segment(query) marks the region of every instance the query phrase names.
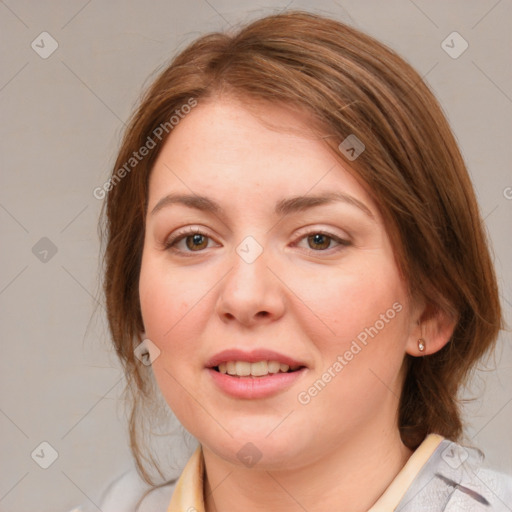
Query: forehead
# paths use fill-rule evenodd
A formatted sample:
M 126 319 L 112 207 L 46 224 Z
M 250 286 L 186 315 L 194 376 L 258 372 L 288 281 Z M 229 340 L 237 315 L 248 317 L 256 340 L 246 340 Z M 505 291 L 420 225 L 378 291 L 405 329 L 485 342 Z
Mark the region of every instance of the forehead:
M 375 208 L 370 197 L 342 160 L 336 158 L 326 144 L 324 138 L 311 116 L 282 105 L 265 103 L 245 104 L 232 97 L 222 97 L 201 102 L 175 126 L 165 143 L 151 172 L 148 207 L 150 211 L 162 195 L 174 192 L 193 193 L 223 198 L 246 208 L 256 203 L 265 204 L 271 198 L 312 194 L 328 191 L 333 192 L 343 192 L 354 196 Z

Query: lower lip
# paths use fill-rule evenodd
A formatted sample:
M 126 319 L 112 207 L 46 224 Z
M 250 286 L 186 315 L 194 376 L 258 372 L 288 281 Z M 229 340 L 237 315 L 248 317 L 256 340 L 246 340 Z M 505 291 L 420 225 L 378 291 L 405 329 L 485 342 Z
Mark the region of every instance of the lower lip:
M 220 389 L 227 394 L 237 398 L 252 399 L 265 398 L 276 394 L 287 389 L 305 374 L 306 368 L 301 369 L 293 372 L 286 373 L 268 374 L 267 376 L 257 377 L 250 376 L 242 377 L 232 376 L 228 374 L 224 374 L 212 369 L 207 369 L 213 380 Z

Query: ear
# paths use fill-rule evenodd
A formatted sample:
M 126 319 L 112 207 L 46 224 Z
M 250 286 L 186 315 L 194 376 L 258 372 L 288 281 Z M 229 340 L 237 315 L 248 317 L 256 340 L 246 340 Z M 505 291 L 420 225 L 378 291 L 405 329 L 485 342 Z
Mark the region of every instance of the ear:
M 428 355 L 435 353 L 442 349 L 449 341 L 457 324 L 458 319 L 435 305 L 428 304 L 423 306 L 421 310 L 416 309 L 416 316 L 411 318 L 416 318 L 416 324 L 412 329 L 406 347 L 406 351 L 409 355 L 417 357 Z M 421 337 L 425 346 L 424 350 L 420 351 L 418 341 Z

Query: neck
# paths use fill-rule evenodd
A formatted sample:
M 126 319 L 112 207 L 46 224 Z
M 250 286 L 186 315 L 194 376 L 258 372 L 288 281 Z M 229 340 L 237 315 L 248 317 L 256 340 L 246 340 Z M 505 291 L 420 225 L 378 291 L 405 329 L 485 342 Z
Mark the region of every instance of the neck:
M 283 512 L 339 510 L 342 503 L 344 512 L 365 512 L 375 503 L 404 465 L 412 453 L 401 441 L 399 433 L 396 427 L 385 432 L 370 425 L 364 431 L 328 451 L 324 456 L 304 466 L 290 470 L 281 469 L 273 471 L 241 468 L 223 460 L 203 446 L 205 465 L 205 512 L 234 512 L 239 511 L 250 512 L 264 510 L 279 510 Z

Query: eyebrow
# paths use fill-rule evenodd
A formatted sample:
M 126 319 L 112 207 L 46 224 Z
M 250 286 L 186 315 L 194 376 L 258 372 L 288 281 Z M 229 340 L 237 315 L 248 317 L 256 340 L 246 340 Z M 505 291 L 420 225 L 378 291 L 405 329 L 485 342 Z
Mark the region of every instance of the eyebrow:
M 318 206 L 340 202 L 351 205 L 358 208 L 371 218 L 375 219 L 374 215 L 366 205 L 354 197 L 344 193 L 338 192 L 328 192 L 317 195 L 297 196 L 279 200 L 276 204 L 274 211 L 276 215 L 282 217 L 291 213 L 303 211 Z M 182 204 L 188 207 L 220 215 L 225 215 L 224 209 L 215 201 L 208 197 L 192 194 L 169 194 L 160 199 L 151 212 L 151 216 L 164 208 L 174 204 Z

